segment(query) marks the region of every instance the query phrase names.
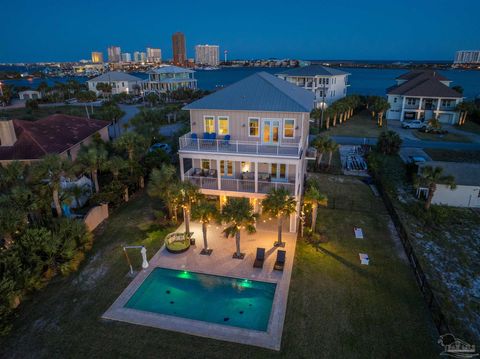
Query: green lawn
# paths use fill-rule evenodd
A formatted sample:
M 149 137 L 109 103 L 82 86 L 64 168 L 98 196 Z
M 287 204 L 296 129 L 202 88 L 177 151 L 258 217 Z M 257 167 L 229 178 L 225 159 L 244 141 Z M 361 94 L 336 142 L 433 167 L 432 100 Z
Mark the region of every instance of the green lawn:
M 460 134 L 454 133 L 448 133 L 444 135 L 441 135 L 421 132 L 416 130 L 412 132 L 414 136 L 421 140 L 431 141 L 452 142 L 473 142 L 468 137 Z
M 478 124 L 472 121 L 466 121 L 465 124 L 457 128 L 461 129 L 460 130 L 474 133 L 480 135 L 480 124 Z
M 37 120 L 42 118 L 53 114 L 60 113 L 70 115 L 86 117 L 85 107 L 81 106 L 71 106 L 66 105 L 62 106 L 39 107 L 38 109 L 31 111 L 25 108 L 20 108 L 5 110 L 0 110 L 0 118 L 12 118 L 26 120 Z M 90 112 L 90 106 L 89 109 Z
M 336 128 L 332 126 L 332 119 L 331 121 L 331 125 L 329 130 L 324 130 L 320 132 L 322 135 L 335 136 L 366 137 L 377 137 L 381 132 L 387 128 L 386 121 L 384 121 L 384 127 L 380 128 L 376 123 L 376 121 L 372 120 L 370 115 L 367 111 L 363 111 L 356 114 L 349 119 L 345 122 L 341 124 L 337 122 Z
M 428 148 L 423 150 L 434 160 L 437 161 L 457 162 L 480 163 L 480 151 L 475 151 L 473 150 L 469 151 L 438 149 L 430 149 Z
M 346 211 L 320 210 L 318 225 L 329 241 L 315 248 L 301 240 L 298 243 L 291 284 L 281 353 L 264 349 L 192 336 L 119 322 L 101 320 L 100 316 L 110 306 L 131 280 L 120 244 L 147 244 L 149 258 L 159 248 L 168 229 L 161 229 L 154 223 L 152 214 L 155 203 L 141 194 L 115 212 L 96 237 L 95 246 L 78 273 L 66 278 L 59 278 L 22 305 L 11 335 L 0 342 L 3 354 L 7 357 L 42 357 L 163 358 L 422 358 L 435 357 L 434 334 L 420 294 L 407 263 L 399 259 L 395 245 L 390 239 L 384 215 Z M 354 240 L 352 229 L 355 224 L 365 229 L 366 240 Z M 358 255 L 360 251 L 368 253 L 372 261 L 370 266 L 359 266 Z M 142 259 L 133 252 L 131 256 L 135 268 L 139 268 Z M 365 191 L 367 199 L 369 188 L 358 183 L 356 189 Z

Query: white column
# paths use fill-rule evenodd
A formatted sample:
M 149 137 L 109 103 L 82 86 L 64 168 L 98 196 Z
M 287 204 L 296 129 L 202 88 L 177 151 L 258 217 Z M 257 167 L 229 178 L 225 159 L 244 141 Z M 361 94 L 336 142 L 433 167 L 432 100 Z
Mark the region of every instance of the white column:
M 403 122 L 404 118 L 404 114 L 405 106 L 406 98 L 407 97 L 403 96 L 402 105 L 400 119 L 401 122 Z
M 437 100 L 437 106 L 435 118 L 438 118 L 439 116 L 440 108 L 441 100 L 439 97 Z
M 180 164 L 180 168 L 181 180 L 183 183 L 184 179 L 184 160 L 182 155 L 179 156 Z
M 420 114 L 422 109 L 422 106 L 423 98 L 420 98 L 419 101 L 419 105 L 417 114 L 416 118 L 418 119 L 420 118 Z
M 216 161 L 217 173 L 217 180 L 218 190 L 221 190 L 221 175 L 220 160 L 217 159 Z
M 255 166 L 255 170 L 254 173 L 255 173 L 254 177 L 255 187 L 255 193 L 258 193 L 258 162 L 256 161 L 254 162 Z

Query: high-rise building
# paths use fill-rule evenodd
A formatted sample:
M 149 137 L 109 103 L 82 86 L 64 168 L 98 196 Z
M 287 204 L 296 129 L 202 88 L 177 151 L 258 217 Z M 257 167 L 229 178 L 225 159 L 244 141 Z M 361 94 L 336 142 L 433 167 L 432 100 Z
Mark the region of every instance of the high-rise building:
M 173 64 L 181 66 L 185 66 L 187 60 L 186 49 L 186 45 L 185 38 L 184 34 L 180 32 L 177 32 L 172 35 L 173 58 Z
M 195 63 L 199 65 L 218 66 L 219 62 L 219 45 L 210 45 L 195 45 Z
M 151 48 L 147 47 L 146 50 L 147 61 L 151 63 L 160 63 L 162 58 L 161 51 L 161 49 L 159 48 Z
M 145 52 L 134 51 L 134 56 L 133 58 L 134 62 L 147 62 L 147 56 Z
M 131 62 L 132 60 L 131 53 L 122 53 L 121 56 L 121 61 L 124 62 Z
M 120 62 L 121 58 L 121 48 L 117 46 L 112 46 L 108 47 L 108 61 L 111 62 Z
M 94 63 L 103 63 L 103 53 L 101 52 L 92 52 L 91 55 L 91 62 Z
M 457 51 L 456 54 L 454 63 L 457 64 L 480 64 L 480 50 L 464 50 L 462 51 Z

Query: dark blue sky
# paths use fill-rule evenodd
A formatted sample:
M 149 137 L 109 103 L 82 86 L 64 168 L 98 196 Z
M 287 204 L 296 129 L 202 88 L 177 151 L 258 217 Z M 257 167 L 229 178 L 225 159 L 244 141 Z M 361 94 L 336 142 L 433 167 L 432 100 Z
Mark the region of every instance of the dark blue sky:
M 480 49 L 480 0 L 392 0 L 272 1 L 257 0 L 223 1 L 179 1 L 85 0 L 79 1 L 39 0 L 3 0 L 1 6 L 2 34 L 0 38 L 0 62 L 69 61 L 90 57 L 90 52 L 96 50 L 103 51 L 105 58 L 107 45 L 120 45 L 123 52 L 143 51 L 146 46 L 162 48 L 164 60 L 171 57 L 171 33 L 182 30 L 186 35 L 188 56 L 193 58 L 193 46 L 199 43 L 219 44 L 222 51 L 227 48 L 230 58 L 264 58 L 268 57 L 314 59 L 373 59 L 452 60 L 456 49 Z

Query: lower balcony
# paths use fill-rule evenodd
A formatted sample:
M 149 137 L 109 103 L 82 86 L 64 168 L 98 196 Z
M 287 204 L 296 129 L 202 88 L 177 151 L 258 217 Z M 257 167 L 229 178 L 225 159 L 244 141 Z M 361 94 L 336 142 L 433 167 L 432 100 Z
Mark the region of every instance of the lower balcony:
M 193 183 L 202 189 L 235 192 L 254 193 L 267 194 L 271 189 L 286 188 L 291 195 L 295 195 L 295 182 L 293 178 L 281 179 L 272 178 L 270 174 L 266 173 L 258 173 L 258 181 L 255 181 L 253 173 L 244 173 L 237 177 L 239 178 L 223 177 L 218 178 L 217 170 L 203 170 L 199 168 L 192 168 L 184 174 L 184 180 Z

